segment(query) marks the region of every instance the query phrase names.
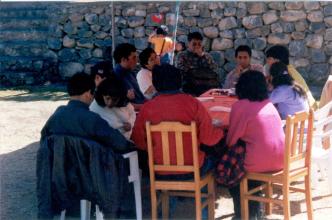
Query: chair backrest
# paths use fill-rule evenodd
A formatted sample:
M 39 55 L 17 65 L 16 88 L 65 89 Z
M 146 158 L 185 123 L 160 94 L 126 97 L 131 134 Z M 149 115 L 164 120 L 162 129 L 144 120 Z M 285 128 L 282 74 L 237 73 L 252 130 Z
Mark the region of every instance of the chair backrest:
M 317 120 L 321 120 L 326 118 L 330 115 L 332 114 L 332 99 L 331 101 L 327 103 L 327 104 L 322 107 L 318 109 L 314 112 L 314 119 Z
M 322 148 L 322 138 L 326 138 L 331 136 L 332 128 L 332 100 L 325 105 L 321 108 L 319 109 L 314 112 L 314 139 L 314 146 L 320 148 Z M 327 147 L 329 146 L 324 146 Z
M 321 94 L 319 105 L 320 108 L 324 106 L 329 102 L 332 101 L 332 75 L 329 75 L 328 79 L 326 80 L 328 81 L 326 81 Z
M 310 168 L 311 152 L 313 129 L 313 111 L 311 110 L 308 112 L 299 112 L 292 116 L 288 116 L 286 120 L 285 148 L 284 163 L 284 172 L 287 177 L 289 173 L 293 168 L 305 167 Z
M 194 172 L 194 178 L 199 177 L 198 145 L 197 138 L 196 123 L 192 121 L 190 125 L 186 125 L 179 122 L 170 122 L 166 121 L 152 126 L 150 122 L 146 122 L 146 127 L 149 161 L 150 175 L 153 175 L 154 180 L 154 173 L 157 172 Z M 192 148 L 193 158 L 193 165 L 185 165 L 184 156 L 187 152 L 184 151 L 183 138 L 183 133 L 190 133 L 191 135 Z M 153 133 L 161 134 L 162 150 L 162 157 L 163 159 L 161 165 L 160 163 L 156 164 L 155 160 L 154 149 L 155 145 L 153 139 Z M 176 163 L 171 164 L 170 151 L 170 145 L 169 140 L 170 134 L 175 134 L 175 144 L 176 156 Z

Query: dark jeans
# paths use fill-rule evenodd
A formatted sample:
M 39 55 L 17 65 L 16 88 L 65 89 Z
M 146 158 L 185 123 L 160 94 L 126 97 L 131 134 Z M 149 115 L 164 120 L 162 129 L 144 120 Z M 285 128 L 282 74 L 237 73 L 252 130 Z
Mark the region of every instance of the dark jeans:
M 200 175 L 203 176 L 216 167 L 216 162 L 217 162 L 216 158 L 211 155 L 207 155 L 201 168 L 200 169 Z M 189 180 L 194 178 L 193 172 L 188 174 L 168 175 L 156 175 L 156 179 L 159 180 Z M 173 213 L 175 209 L 177 201 L 181 198 L 175 197 L 171 197 L 170 200 L 170 217 L 173 218 Z M 202 212 L 202 219 L 207 219 L 208 213 L 207 207 L 205 207 Z M 202 187 L 202 192 L 205 193 L 207 192 L 207 187 L 206 185 L 203 189 Z M 190 198 L 191 200 L 194 198 Z
M 241 211 L 240 192 L 240 184 L 237 185 L 231 188 L 229 188 L 229 191 L 233 199 L 235 218 L 236 219 L 241 219 Z M 254 201 L 249 201 L 249 211 L 250 219 L 261 219 L 263 215 L 263 207 L 262 203 Z M 248 181 L 248 188 L 249 190 L 254 188 L 262 184 L 262 182 L 258 181 Z M 254 195 L 261 196 L 261 194 L 263 193 L 259 192 Z
M 201 168 L 200 169 L 200 175 L 203 176 L 213 169 L 215 168 L 216 164 L 216 158 L 215 158 L 211 155 L 206 155 L 204 162 Z M 156 179 L 159 180 L 189 180 L 194 178 L 194 174 L 193 173 L 190 173 L 186 174 L 180 174 L 162 175 L 156 175 Z

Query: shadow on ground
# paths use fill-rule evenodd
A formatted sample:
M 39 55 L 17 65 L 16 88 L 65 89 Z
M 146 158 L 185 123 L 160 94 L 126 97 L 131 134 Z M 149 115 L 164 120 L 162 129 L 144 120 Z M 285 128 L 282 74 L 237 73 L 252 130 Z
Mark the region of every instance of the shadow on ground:
M 60 85 L 37 86 L 16 87 L 12 88 L 1 88 L 0 91 L 0 100 L 3 101 L 11 101 L 24 102 L 31 101 L 29 102 L 38 101 L 44 101 L 49 100 L 53 101 L 66 100 L 68 99 L 68 95 L 66 93 L 66 89 L 65 85 L 60 84 Z
M 0 155 L 0 169 L 1 191 L 0 196 L 1 206 L 0 219 L 36 219 L 37 208 L 36 189 L 36 177 L 35 173 L 36 153 L 39 146 L 39 142 L 34 142 L 18 150 L 5 154 Z
M 36 219 L 37 210 L 36 187 L 36 177 L 35 173 L 36 169 L 36 153 L 39 146 L 39 142 L 34 142 L 18 150 L 5 154 L 0 155 L 0 168 L 1 191 L 0 196 L 1 206 L 0 219 Z M 232 207 L 227 205 L 231 200 L 226 188 L 219 186 L 216 190 L 216 197 L 220 202 L 216 201 L 216 219 L 231 219 L 233 215 Z M 193 199 L 184 199 L 177 202 L 175 206 L 174 212 L 171 216 L 172 219 L 194 219 L 195 212 L 194 201 Z M 149 219 L 151 215 L 150 209 L 151 205 L 150 201 L 149 182 L 148 178 L 146 176 L 142 181 L 143 215 L 144 218 Z M 306 209 L 300 206 L 306 201 L 302 198 L 291 201 L 291 211 L 292 217 L 302 213 L 301 217 L 306 217 Z M 282 208 L 279 206 L 274 206 L 273 211 L 273 215 L 266 219 L 282 219 Z M 322 194 L 313 196 L 313 202 L 317 202 L 321 200 L 326 200 L 332 196 Z M 329 204 L 326 204 L 322 201 L 325 204 L 318 207 L 314 205 L 315 212 L 321 209 L 327 209 L 331 208 Z M 222 209 L 222 214 L 217 210 Z M 80 219 L 78 218 L 67 218 L 70 219 Z

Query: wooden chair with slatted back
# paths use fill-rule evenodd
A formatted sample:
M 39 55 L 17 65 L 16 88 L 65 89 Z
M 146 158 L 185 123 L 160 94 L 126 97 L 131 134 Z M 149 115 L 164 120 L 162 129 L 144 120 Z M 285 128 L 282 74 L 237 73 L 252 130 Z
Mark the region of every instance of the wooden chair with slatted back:
M 248 201 L 251 200 L 267 203 L 266 208 L 266 213 L 269 215 L 272 211 L 272 204 L 278 204 L 283 206 L 284 216 L 286 220 L 290 219 L 290 211 L 289 192 L 292 191 L 305 193 L 308 219 L 313 219 L 311 188 L 310 178 L 311 166 L 311 151 L 313 128 L 313 111 L 308 112 L 301 112 L 297 113 L 293 116 L 288 116 L 286 120 L 285 142 L 284 169 L 278 172 L 256 173 L 248 172 L 240 183 L 241 205 L 241 213 L 242 219 L 246 220 L 249 219 Z M 262 181 L 264 184 L 248 191 L 248 180 L 253 180 Z M 273 198 L 273 187 L 281 187 L 283 199 Z M 304 189 L 296 187 L 290 186 L 291 183 L 304 177 Z M 259 191 L 265 191 L 265 197 L 255 196 L 254 194 Z
M 169 196 L 173 196 L 194 197 L 196 206 L 196 219 L 202 219 L 202 209 L 208 206 L 208 211 L 209 219 L 214 219 L 215 198 L 214 185 L 214 178 L 211 172 L 202 177 L 200 175 L 200 170 L 198 158 L 198 149 L 196 123 L 192 121 L 190 125 L 185 125 L 179 122 L 162 122 L 156 125 L 151 125 L 150 122 L 146 122 L 146 127 L 148 148 L 149 166 L 150 174 L 151 194 L 152 220 L 157 219 L 157 208 L 160 200 L 157 200 L 157 191 L 161 192 L 162 213 L 164 218 L 168 218 L 168 210 Z M 155 178 L 157 173 L 161 171 L 174 172 L 190 172 L 194 174 L 194 179 L 182 181 L 174 180 L 159 180 Z M 184 162 L 184 156 L 183 139 L 183 133 L 191 133 L 193 160 L 193 164 L 187 166 Z M 162 154 L 163 160 L 162 164 L 156 164 L 153 153 L 154 144 L 153 135 L 161 135 L 162 145 Z M 169 137 L 170 132 L 171 133 L 175 134 L 176 147 L 172 149 L 176 149 L 176 164 L 170 164 L 170 152 Z M 201 190 L 201 189 L 207 185 L 208 191 L 207 193 L 202 193 Z M 207 198 L 203 203 L 201 198 Z

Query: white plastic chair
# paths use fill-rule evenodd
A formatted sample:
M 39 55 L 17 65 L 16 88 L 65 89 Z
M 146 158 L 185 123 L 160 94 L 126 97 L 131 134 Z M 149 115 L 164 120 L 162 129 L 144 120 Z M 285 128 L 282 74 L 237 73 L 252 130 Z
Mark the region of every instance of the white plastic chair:
M 135 196 L 136 214 L 137 220 L 142 220 L 142 210 L 141 189 L 141 176 L 138 161 L 138 155 L 136 151 L 134 151 L 121 155 L 125 158 L 128 158 L 129 160 L 130 173 L 128 177 L 128 181 L 133 183 Z M 81 200 L 80 203 L 80 210 L 81 220 L 90 220 L 90 218 L 91 202 L 87 200 Z M 101 211 L 99 209 L 98 205 L 96 205 L 96 220 L 104 220 L 103 215 Z M 60 220 L 65 220 L 65 215 L 66 209 L 61 212 Z
M 139 168 L 138 160 L 138 156 L 137 151 L 133 151 L 123 155 L 124 158 L 129 158 L 130 174 L 128 177 L 128 181 L 133 183 L 134 187 L 135 199 L 136 210 L 136 214 L 137 220 L 142 220 L 142 209 L 141 190 L 141 172 Z
M 332 148 L 324 149 L 322 143 L 323 139 L 329 138 L 331 144 L 332 130 L 332 115 L 330 115 L 332 112 L 332 100 L 329 103 L 314 112 L 314 129 L 313 138 L 312 159 L 313 168 L 312 173 L 312 184 L 315 189 L 318 185 L 318 171 L 319 169 L 322 178 L 326 177 L 326 172 L 327 170 L 328 184 L 332 194 Z
M 80 212 L 81 220 L 90 220 L 91 202 L 87 200 L 80 200 Z M 103 215 L 100 211 L 98 205 L 96 205 L 96 220 L 103 220 Z M 65 216 L 66 210 L 61 211 L 60 220 L 65 220 Z

